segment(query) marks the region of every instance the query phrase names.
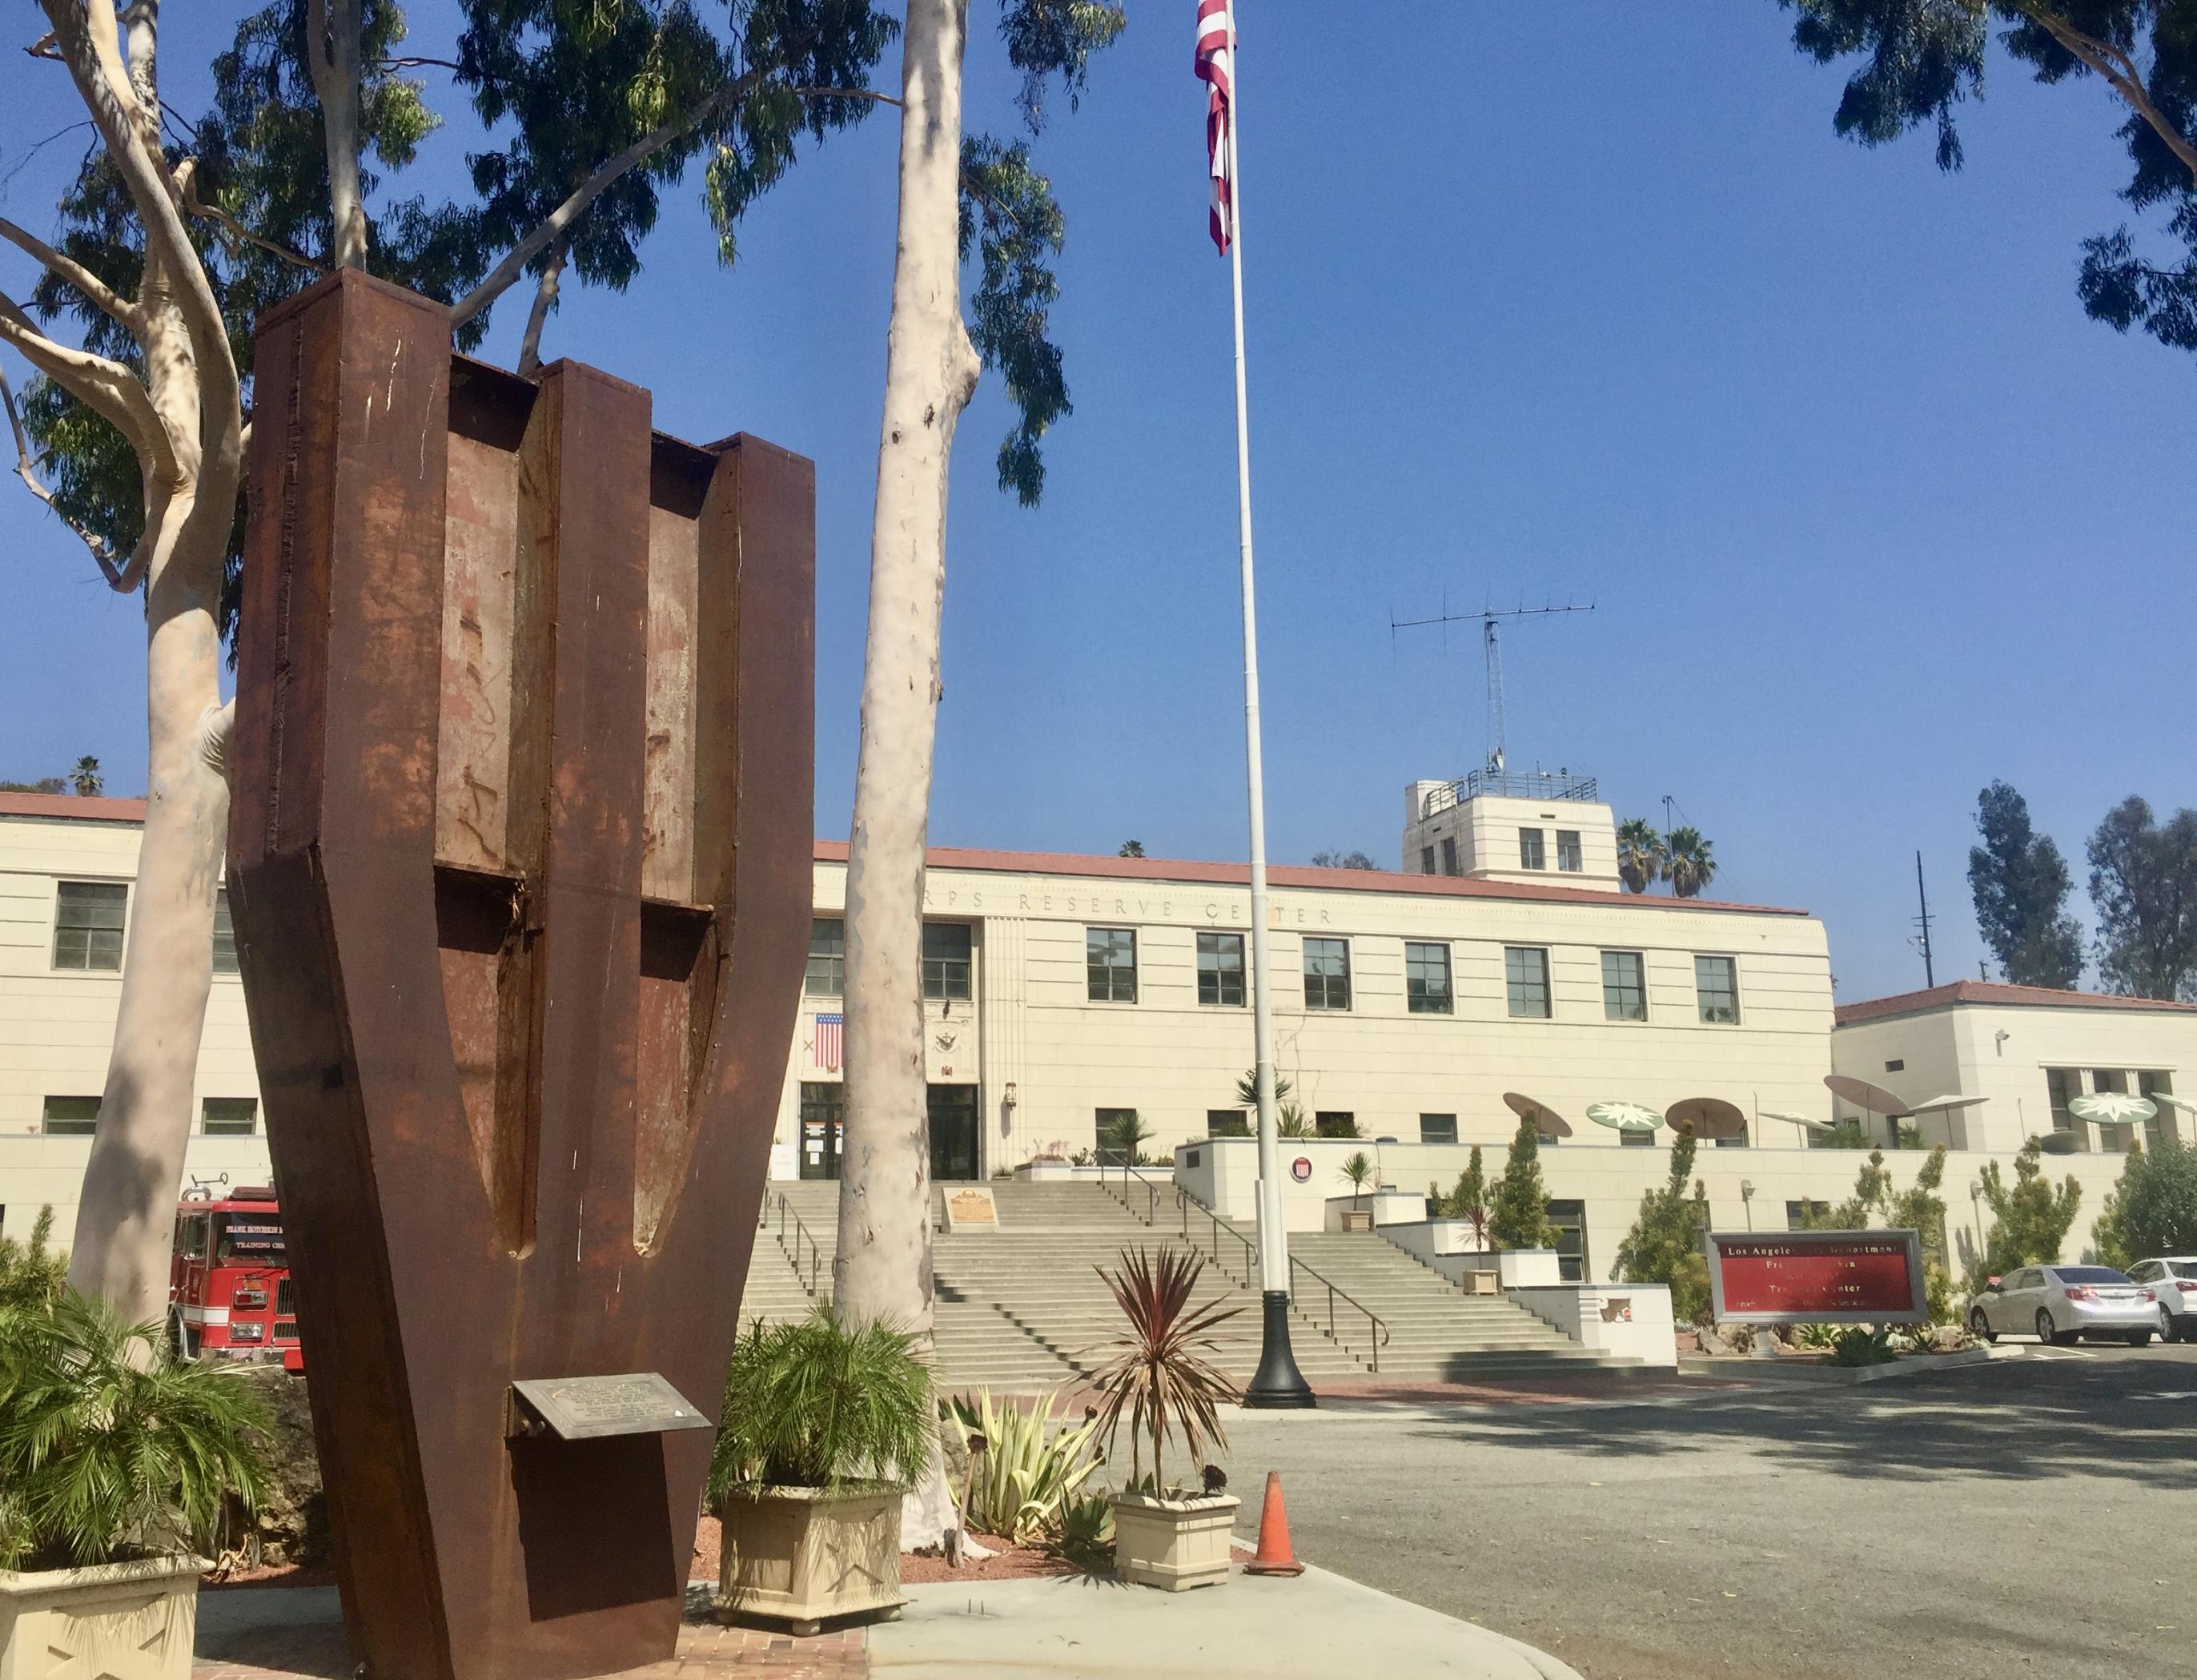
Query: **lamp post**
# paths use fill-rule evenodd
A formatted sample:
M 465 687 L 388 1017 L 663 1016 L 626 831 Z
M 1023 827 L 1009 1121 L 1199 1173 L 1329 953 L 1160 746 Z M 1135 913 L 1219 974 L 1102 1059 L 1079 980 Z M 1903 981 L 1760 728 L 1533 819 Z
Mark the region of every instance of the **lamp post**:
M 1748 1230 L 1751 1232 L 1753 1229 L 1752 1203 L 1755 1192 L 1755 1187 L 1750 1179 L 1742 1179 L 1739 1187 L 1745 1208 Z
M 1980 1200 L 1985 1188 L 1980 1178 L 1972 1180 L 1969 1189 L 1972 1203 L 1972 1219 L 1976 1235 L 1976 1257 L 1979 1266 L 1984 1263 L 1986 1253 L 1986 1244 L 1980 1216 Z

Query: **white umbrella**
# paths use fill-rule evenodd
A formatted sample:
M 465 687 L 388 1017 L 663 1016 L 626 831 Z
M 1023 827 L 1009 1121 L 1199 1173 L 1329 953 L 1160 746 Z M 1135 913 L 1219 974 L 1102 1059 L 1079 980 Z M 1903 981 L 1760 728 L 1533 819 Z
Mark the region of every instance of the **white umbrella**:
M 1759 1117 L 1792 1124 L 1808 1130 L 1827 1132 L 1834 1129 L 1830 1122 L 1811 1117 L 1787 1112 L 1762 1110 Z
M 1987 1098 L 1980 1094 L 1964 1095 L 1955 1093 L 1916 1103 L 1911 1105 L 1910 1112 L 1917 1113 L 1940 1110 L 1947 1110 L 1971 1106 L 1985 1102 Z
M 2136 1124 L 2156 1117 L 2158 1105 L 2148 1098 L 2115 1092 L 2100 1092 L 2072 1097 L 2067 1104 L 2070 1113 L 2093 1124 L 2121 1126 Z
M 2155 1103 L 2197 1117 L 2197 1099 L 2162 1092 L 2153 1092 L 2151 1099 Z
M 1662 1115 L 1654 1109 L 1638 1104 L 1620 1101 L 1588 1104 L 1585 1111 L 1588 1118 L 1596 1123 L 1625 1133 L 1651 1133 L 1664 1123 Z

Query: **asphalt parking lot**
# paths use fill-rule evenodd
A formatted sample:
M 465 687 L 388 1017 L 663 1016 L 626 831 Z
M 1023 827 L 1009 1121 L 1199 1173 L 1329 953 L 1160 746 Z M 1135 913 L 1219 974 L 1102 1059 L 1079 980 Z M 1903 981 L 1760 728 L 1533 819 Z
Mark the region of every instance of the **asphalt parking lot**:
M 1990 1364 L 1847 1388 L 1769 1381 L 1747 1390 L 1605 1404 L 1446 1407 L 1343 1401 L 1314 1414 L 1249 1413 L 1229 1422 L 1232 1472 L 1250 1532 L 1266 1469 L 1283 1472 L 1298 1556 L 1543 1648 L 1596 1680 L 1692 1680 L 1719 1673 L 1789 1680 L 1872 1680 L 1885 1674 L 2113 1680 L 2197 1675 L 2197 1347 L 2041 1348 L 2008 1340 Z

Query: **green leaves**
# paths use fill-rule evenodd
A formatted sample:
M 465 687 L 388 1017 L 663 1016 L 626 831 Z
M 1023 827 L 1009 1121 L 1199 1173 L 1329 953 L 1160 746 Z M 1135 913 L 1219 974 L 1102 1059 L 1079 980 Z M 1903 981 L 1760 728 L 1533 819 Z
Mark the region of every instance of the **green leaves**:
M 1514 1249 L 1535 1249 L 1552 1247 L 1556 1233 L 1547 1215 L 1547 1199 L 1539 1165 L 1539 1137 L 1532 1120 L 1522 1119 L 1511 1144 L 1504 1176 L 1493 1187 L 1489 1225 L 1490 1237 L 1498 1247 Z
M 2156 823 L 2148 802 L 2133 795 L 2108 814 L 2089 841 L 2090 890 L 2099 918 L 2096 953 L 2101 982 L 2111 992 L 2161 999 L 2197 999 L 2197 810 L 2182 809 L 2164 824 Z
M 2067 989 L 2078 983 L 2083 965 L 2079 924 L 2063 910 L 2071 883 L 2067 865 L 2052 838 L 2034 834 L 2025 798 L 2003 781 L 1995 781 L 1979 793 L 1976 824 L 1984 844 L 1970 849 L 1968 874 L 1980 932 L 2010 982 Z
M 2116 1190 L 2109 1194 L 2092 1233 L 2101 1261 L 2124 1269 L 2146 1258 L 2197 1253 L 2197 1150 L 2167 1140 L 2158 1150 L 2131 1150 Z
M 1670 1288 L 1674 1319 L 1680 1324 L 1699 1322 L 1707 1317 L 1711 1304 L 1709 1277 L 1701 1238 L 1709 1224 L 1705 1193 L 1697 1183 L 1688 1192 L 1696 1157 L 1697 1140 L 1689 1133 L 1675 1136 L 1666 1185 L 1644 1194 L 1635 1221 L 1618 1250 L 1613 1277 L 1617 1280 L 1661 1283 Z
M 819 1306 L 806 1320 L 766 1328 L 760 1319 L 735 1343 L 708 1484 L 713 1507 L 734 1488 L 776 1486 L 831 1488 L 855 1480 L 911 1485 L 922 1470 L 936 1443 L 930 1369 L 916 1353 L 916 1336 L 874 1321 L 849 1326 L 827 1306 Z
M 1984 1198 L 1995 1217 L 1986 1238 L 1985 1271 L 2002 1274 L 2023 1266 L 2058 1261 L 2067 1231 L 2073 1222 L 2081 1198 L 2081 1185 L 2071 1176 L 2055 1190 L 2041 1172 L 2042 1141 L 2032 1136 L 2015 1156 L 2015 1185 L 2007 1187 L 1997 1161 L 1985 1162 L 1980 1173 Z
M 1024 77 L 1017 101 L 1033 135 L 1042 131 L 1046 119 L 1044 100 L 1047 83 L 1056 73 L 1062 78 L 1072 110 L 1077 107 L 1087 82 L 1090 55 L 1112 43 L 1127 24 L 1122 7 L 1096 0 L 1011 0 L 1003 10 L 999 30 L 1007 47 L 1010 64 Z
M 1141 1480 L 1141 1449 L 1148 1439 L 1153 1456 L 1149 1486 L 1157 1494 L 1167 1491 L 1161 1457 L 1167 1437 L 1179 1435 L 1190 1458 L 1199 1460 L 1208 1443 L 1226 1445 L 1217 1408 L 1240 1397 L 1238 1387 L 1211 1359 L 1214 1330 L 1242 1309 L 1222 1306 L 1218 1298 L 1195 1307 L 1191 1300 L 1205 1262 L 1197 1253 L 1163 1246 L 1155 1253 L 1140 1248 L 1122 1250 L 1116 1272 L 1098 1268 L 1123 1314 L 1125 1327 L 1111 1343 L 1111 1354 L 1095 1373 L 1094 1385 L 1104 1396 L 1096 1423 L 1111 1456 L 1120 1425 L 1127 1418 L 1132 1429 L 1132 1481 Z
M 1000 488 L 1014 491 L 1023 506 L 1035 506 L 1042 495 L 1044 473 L 1040 443 L 1050 425 L 1071 412 L 1059 348 L 1048 338 L 1049 310 L 1059 291 L 1052 264 L 1063 249 L 1065 223 L 1048 178 L 1034 168 L 1026 142 L 1004 142 L 987 136 L 964 138 L 961 168 L 960 249 L 965 263 L 974 249 L 980 259 L 979 278 L 970 308 L 970 333 L 984 368 L 999 371 L 1020 417 L 999 449 L 998 474 Z
M 1074 1426 L 1055 1425 L 1052 1416 L 1058 1391 L 1049 1392 L 1019 1407 L 1010 1401 L 995 1405 L 988 1388 L 979 1388 L 974 1402 L 958 1395 L 949 1402 L 949 1413 L 971 1453 L 971 1470 L 963 1515 L 970 1527 L 1024 1544 L 1041 1539 L 1064 1540 L 1071 1509 L 1076 1506 L 1085 1484 L 1099 1467 L 1095 1445 L 1100 1422 L 1095 1415 Z M 974 1446 L 978 1436 L 984 1443 L 980 1453 Z

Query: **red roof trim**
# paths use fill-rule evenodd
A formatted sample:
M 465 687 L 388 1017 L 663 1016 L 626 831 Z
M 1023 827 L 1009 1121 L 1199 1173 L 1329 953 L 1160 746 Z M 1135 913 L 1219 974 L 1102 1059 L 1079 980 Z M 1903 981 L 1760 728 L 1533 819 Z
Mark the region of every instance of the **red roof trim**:
M 1274 866 L 1267 872 L 1272 885 L 1293 889 L 1379 892 L 1646 909 L 1712 911 L 1801 917 L 1807 912 L 1783 907 L 1671 898 L 1487 880 L 1374 871 Z M 1097 879 L 1125 879 L 1249 887 L 1247 864 L 934 847 L 926 852 L 929 867 L 985 872 L 1067 875 Z M 814 851 L 817 861 L 843 862 L 848 855 L 847 842 L 817 840 Z
M 146 812 L 146 800 L 141 799 L 0 791 L 0 816 L 142 824 Z
M 2164 1000 L 1965 979 L 1937 988 L 1840 1005 L 1835 1011 L 1835 1022 L 1840 1026 L 1962 1005 L 2099 1009 L 2197 1015 L 2197 1005 Z

